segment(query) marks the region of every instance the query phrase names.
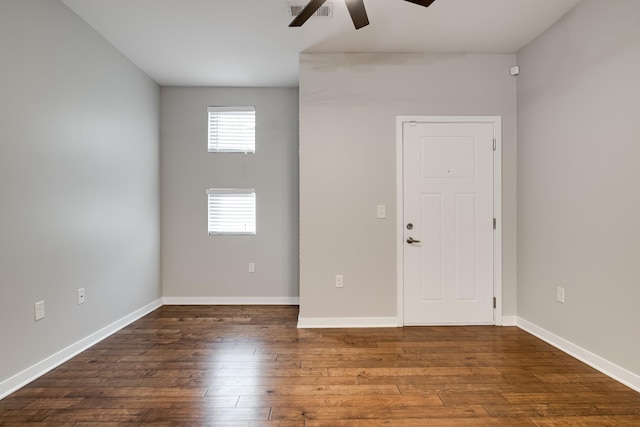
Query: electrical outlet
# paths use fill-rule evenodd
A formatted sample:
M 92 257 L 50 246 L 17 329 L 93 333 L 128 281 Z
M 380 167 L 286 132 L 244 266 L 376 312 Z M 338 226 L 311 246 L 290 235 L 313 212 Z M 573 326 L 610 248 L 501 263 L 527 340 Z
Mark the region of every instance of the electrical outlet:
M 335 284 L 337 288 L 343 288 L 344 286 L 344 279 L 343 275 L 336 275 L 335 278 Z
M 79 288 L 77 291 L 77 304 L 79 305 L 84 303 L 85 301 L 85 289 L 83 288 Z
M 34 307 L 35 311 L 35 319 L 36 321 L 40 320 L 45 317 L 45 305 L 44 301 L 36 302 Z
M 248 272 L 251 273 L 255 273 L 255 263 L 251 262 L 248 265 Z
M 564 303 L 565 301 L 565 289 L 562 287 L 557 287 L 557 289 L 556 300 L 561 303 Z

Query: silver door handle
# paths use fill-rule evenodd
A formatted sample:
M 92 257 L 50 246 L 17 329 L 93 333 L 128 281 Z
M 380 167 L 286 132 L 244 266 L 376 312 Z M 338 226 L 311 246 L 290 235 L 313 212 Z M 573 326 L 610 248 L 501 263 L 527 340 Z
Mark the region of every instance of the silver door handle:
M 419 240 L 415 240 L 411 237 L 409 237 L 406 241 L 408 244 L 418 243 L 421 241 Z

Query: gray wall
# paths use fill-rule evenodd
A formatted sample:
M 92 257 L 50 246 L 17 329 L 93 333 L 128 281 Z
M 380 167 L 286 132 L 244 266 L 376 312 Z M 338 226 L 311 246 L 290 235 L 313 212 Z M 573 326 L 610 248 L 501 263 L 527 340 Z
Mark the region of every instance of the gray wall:
M 423 55 L 401 54 L 301 54 L 300 87 L 300 208 L 301 260 L 300 266 L 301 318 L 396 317 L 396 298 L 396 115 L 483 115 L 502 116 L 503 134 L 503 315 L 516 315 L 516 193 L 516 81 L 508 73 L 515 60 L 515 55 Z M 376 219 L 377 204 L 387 205 L 387 220 Z M 344 288 L 336 289 L 334 276 L 344 274 Z
M 298 90 L 291 88 L 187 88 L 165 87 L 161 89 L 161 177 L 162 199 L 162 260 L 163 292 L 165 297 L 200 298 L 200 302 L 216 302 L 223 298 L 233 298 L 238 302 L 253 302 L 259 297 L 285 302 L 298 296 Z M 257 196 L 257 236 L 207 236 L 207 201 L 205 190 L 210 187 L 238 187 L 255 188 Z M 229 153 L 207 153 L 207 106 L 235 106 L 252 105 L 256 107 L 256 153 L 248 155 Z M 248 273 L 248 262 L 255 262 L 256 273 Z
M 640 320 L 640 189 L 640 2 L 633 0 L 585 1 L 517 55 L 521 71 L 518 84 L 518 316 L 629 370 L 640 375 L 640 342 L 637 331 Z M 556 286 L 566 288 L 566 303 L 555 302 Z
M 161 290 L 159 272 L 159 196 L 158 149 L 159 91 L 158 86 L 129 62 L 80 19 L 57 0 L 1 0 L 0 8 L 0 225 L 0 383 L 21 371 L 159 298 Z M 34 302 L 45 300 L 46 318 L 34 322 Z M 86 288 L 86 304 L 76 305 L 76 290 L 81 287 Z

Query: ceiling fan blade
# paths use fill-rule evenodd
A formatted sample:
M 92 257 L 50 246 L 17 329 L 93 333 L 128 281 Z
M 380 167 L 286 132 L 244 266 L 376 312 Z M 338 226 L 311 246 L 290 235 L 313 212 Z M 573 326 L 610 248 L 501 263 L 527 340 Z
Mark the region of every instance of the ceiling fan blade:
M 346 0 L 346 5 L 348 9 L 355 27 L 357 29 L 361 28 L 369 24 L 369 22 L 365 8 L 364 4 L 364 0 Z
M 419 5 L 426 7 L 428 7 L 436 0 L 406 0 L 406 1 Z
M 300 12 L 289 25 L 289 27 L 301 27 L 327 0 L 310 0 L 309 2 Z

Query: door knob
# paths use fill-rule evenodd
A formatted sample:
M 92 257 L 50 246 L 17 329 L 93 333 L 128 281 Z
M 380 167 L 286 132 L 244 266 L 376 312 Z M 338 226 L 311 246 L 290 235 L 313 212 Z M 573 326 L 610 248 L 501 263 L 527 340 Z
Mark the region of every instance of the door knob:
M 406 241 L 408 244 L 419 243 L 420 241 L 421 240 L 416 240 L 411 237 L 409 237 Z

